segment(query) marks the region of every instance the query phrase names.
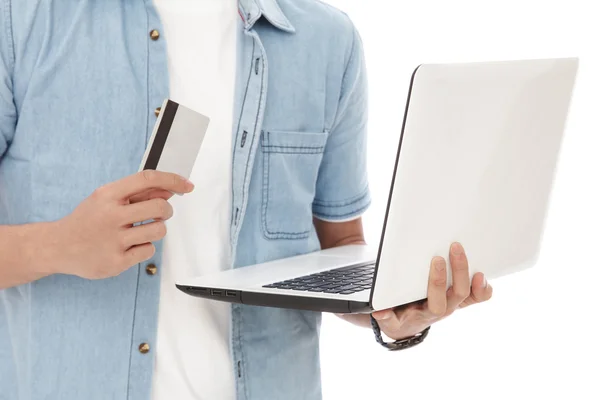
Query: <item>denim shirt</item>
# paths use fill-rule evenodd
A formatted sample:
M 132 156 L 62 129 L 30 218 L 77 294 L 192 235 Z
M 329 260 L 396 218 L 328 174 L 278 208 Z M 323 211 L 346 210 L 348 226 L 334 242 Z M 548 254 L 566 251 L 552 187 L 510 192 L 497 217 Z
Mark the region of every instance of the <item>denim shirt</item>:
M 11 225 L 57 220 L 67 215 L 99 186 L 136 172 L 156 119 L 155 110 L 169 94 L 166 48 L 168 38 L 163 37 L 161 23 L 151 0 L 62 1 L 58 0 L 0 0 L 0 224 Z M 312 222 L 313 216 L 330 221 L 343 220 L 363 213 L 370 201 L 365 163 L 366 125 L 366 76 L 360 37 L 346 15 L 316 0 L 239 0 L 238 78 L 232 131 L 232 175 L 231 246 L 235 256 L 232 268 L 318 250 L 320 245 Z M 145 273 L 150 262 L 161 268 L 161 242 L 154 257 L 114 278 L 94 281 L 58 274 L 24 285 L 0 291 L 0 399 L 16 400 L 108 400 L 146 400 L 150 398 L 158 309 L 160 276 Z M 267 399 L 320 400 L 319 337 L 320 313 L 232 305 L 231 344 L 238 399 L 261 400 Z M 149 343 L 151 351 L 144 354 L 138 350 L 140 343 Z M 155 41 L 148 33 L 155 28 L 162 35 Z

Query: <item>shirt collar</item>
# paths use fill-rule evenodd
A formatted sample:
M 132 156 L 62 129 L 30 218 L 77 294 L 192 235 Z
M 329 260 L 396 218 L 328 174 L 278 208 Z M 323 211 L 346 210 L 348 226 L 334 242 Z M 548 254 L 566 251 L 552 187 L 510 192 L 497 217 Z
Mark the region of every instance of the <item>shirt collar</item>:
M 279 6 L 276 0 L 238 0 L 238 10 L 246 29 L 251 29 L 261 16 L 264 16 L 267 21 L 277 28 L 287 32 L 295 32 L 295 29 L 285 15 Z

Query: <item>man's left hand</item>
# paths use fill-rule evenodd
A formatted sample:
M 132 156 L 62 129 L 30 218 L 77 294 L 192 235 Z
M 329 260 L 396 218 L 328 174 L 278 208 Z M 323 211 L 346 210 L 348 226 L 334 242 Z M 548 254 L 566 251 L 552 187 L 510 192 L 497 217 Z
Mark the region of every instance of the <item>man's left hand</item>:
M 452 279 L 452 285 L 447 291 L 447 266 L 443 257 L 434 257 L 431 262 L 430 268 L 427 299 L 392 309 L 377 311 L 372 314 L 377 321 L 383 333 L 392 339 L 399 340 L 414 336 L 436 322 L 449 316 L 457 309 L 489 300 L 492 296 L 492 288 L 481 273 L 475 274 L 471 282 L 467 257 L 461 244 L 455 242 L 450 248 L 449 257 Z M 314 223 L 323 249 L 352 244 L 365 245 L 361 218 L 340 223 L 326 222 L 315 218 Z M 371 316 L 367 314 L 341 314 L 340 317 L 349 322 L 364 327 L 371 328 Z
M 452 276 L 452 286 L 447 290 L 447 266 L 443 257 L 433 257 L 430 267 L 427 300 L 392 309 L 378 311 L 372 314 L 377 321 L 383 333 L 392 339 L 399 340 L 413 336 L 419 333 L 436 322 L 446 318 L 458 309 L 487 301 L 492 297 L 493 290 L 482 273 L 475 274 L 471 282 L 468 261 L 464 249 L 459 243 L 454 243 L 450 248 L 450 253 L 449 257 Z

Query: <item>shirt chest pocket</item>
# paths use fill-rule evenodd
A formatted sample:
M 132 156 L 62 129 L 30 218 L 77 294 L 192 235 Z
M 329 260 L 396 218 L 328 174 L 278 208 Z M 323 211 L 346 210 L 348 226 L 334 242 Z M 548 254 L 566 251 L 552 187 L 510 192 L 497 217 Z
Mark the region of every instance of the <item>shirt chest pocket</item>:
M 327 133 L 310 133 L 265 131 L 262 136 L 261 145 L 263 160 L 262 226 L 265 237 L 269 239 L 302 239 L 308 237 L 312 229 L 312 203 L 314 199 L 317 178 L 327 139 Z

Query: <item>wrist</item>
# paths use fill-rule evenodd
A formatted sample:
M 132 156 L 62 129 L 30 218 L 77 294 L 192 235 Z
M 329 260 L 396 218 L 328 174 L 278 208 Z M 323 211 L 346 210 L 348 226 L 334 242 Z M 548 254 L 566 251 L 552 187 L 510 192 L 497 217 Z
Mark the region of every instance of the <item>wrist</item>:
M 39 223 L 26 226 L 22 235 L 19 241 L 20 249 L 25 258 L 25 264 L 29 266 L 34 279 L 39 279 L 53 274 L 60 273 L 61 261 L 60 243 L 62 236 L 62 231 L 60 221 L 52 222 Z
M 376 341 L 381 345 L 389 350 L 395 351 L 407 349 L 415 346 L 422 343 L 428 335 L 430 328 L 430 326 L 426 328 L 422 331 L 412 336 L 390 342 L 386 342 L 383 337 L 380 327 L 376 319 L 371 315 L 371 320 L 372 326 Z

